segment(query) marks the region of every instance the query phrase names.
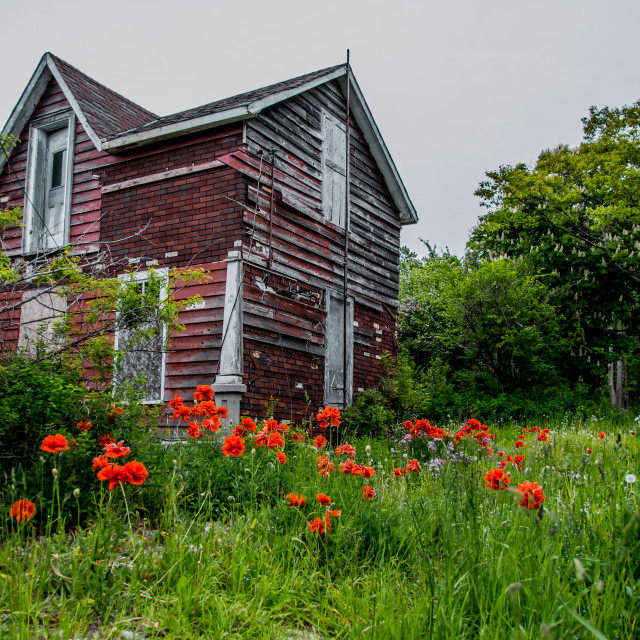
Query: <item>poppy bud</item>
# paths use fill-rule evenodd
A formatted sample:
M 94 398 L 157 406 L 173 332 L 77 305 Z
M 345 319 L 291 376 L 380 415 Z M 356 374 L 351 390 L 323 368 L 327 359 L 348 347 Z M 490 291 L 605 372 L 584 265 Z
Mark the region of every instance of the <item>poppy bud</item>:
M 365 450 L 367 454 L 370 454 L 371 450 L 371 446 L 370 445 L 366 445 Z
M 173 463 L 174 467 L 177 466 L 177 460 L 175 459 L 174 458 Z
M 77 489 L 74 489 L 73 494 L 74 498 L 78 499 L 80 495 L 80 491 L 79 488 L 75 488 Z
M 52 469 L 52 474 L 54 478 L 58 476 L 58 470 L 55 468 Z
M 256 455 L 256 450 L 254 447 L 251 451 L 251 455 L 254 456 Z

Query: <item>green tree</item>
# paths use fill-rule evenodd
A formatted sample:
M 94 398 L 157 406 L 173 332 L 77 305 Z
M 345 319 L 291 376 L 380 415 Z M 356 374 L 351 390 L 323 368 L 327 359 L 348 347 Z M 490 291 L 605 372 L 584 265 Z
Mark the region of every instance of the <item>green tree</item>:
M 531 273 L 525 261 L 507 259 L 474 259 L 470 256 L 463 261 L 447 252 L 440 254 L 430 249 L 430 256 L 419 265 L 414 264 L 404 265 L 401 272 L 401 343 L 427 372 L 431 379 L 430 394 L 435 398 L 441 396 L 458 397 L 459 409 L 467 411 L 481 400 L 515 393 L 531 397 L 554 384 L 563 383 L 561 363 L 565 348 L 563 320 L 550 300 L 550 293 L 542 278 Z
M 503 166 L 486 174 L 487 178 L 476 192 L 488 210 L 471 236 L 467 248 L 477 256 L 502 256 L 525 260 L 535 272 L 544 275 L 548 286 L 555 291 L 554 301 L 572 325 L 568 335 L 572 337 L 571 362 L 576 377 L 587 380 L 594 388 L 609 373 L 613 404 L 620 406 L 624 401 L 622 384 L 626 376 L 624 363 L 637 349 L 639 328 L 634 320 L 637 316 L 640 286 L 640 107 L 640 102 L 618 109 L 591 109 L 588 117 L 583 119 L 584 140 L 575 150 L 564 146 L 542 152 L 535 166 Z M 613 382 L 614 369 L 619 374 Z

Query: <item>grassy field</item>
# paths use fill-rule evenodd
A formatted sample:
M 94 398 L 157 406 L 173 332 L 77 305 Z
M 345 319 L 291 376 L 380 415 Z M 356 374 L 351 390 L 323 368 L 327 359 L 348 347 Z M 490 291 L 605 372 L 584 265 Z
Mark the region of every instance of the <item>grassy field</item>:
M 418 430 L 410 442 L 407 428 L 391 441 L 358 441 L 353 459 L 328 444 L 322 449 L 286 438 L 286 463 L 279 464 L 274 452 L 245 436 L 247 450 L 239 457 L 221 455 L 222 439 L 201 438 L 171 448 L 174 463 L 141 486 L 108 488 L 96 481 L 97 517 L 79 527 L 56 520 L 56 501 L 44 533 L 30 520 L 4 519 L 0 552 L 0 635 L 4 638 L 182 638 L 403 638 L 630 639 L 640 637 L 640 527 L 639 516 L 640 438 L 630 430 L 598 422 L 523 434 L 517 426 L 473 431 L 454 443 L 453 432 L 440 438 Z M 234 490 L 221 497 L 202 467 L 202 493 L 185 496 L 185 479 L 205 446 L 233 481 Z M 161 515 L 150 522 L 134 506 L 136 493 L 159 491 L 163 485 Z M 323 454 L 336 467 L 329 475 L 319 475 L 318 457 Z M 485 476 L 502 461 L 507 475 L 492 484 Z M 525 496 L 517 485 L 537 481 L 544 492 Z M 338 466 L 351 458 L 361 469 L 345 475 Z M 262 481 L 268 476 L 276 490 L 266 494 Z M 20 487 L 13 487 L 13 498 L 20 499 Z M 362 497 L 367 485 L 376 495 Z M 302 494 L 305 504 L 292 506 Z

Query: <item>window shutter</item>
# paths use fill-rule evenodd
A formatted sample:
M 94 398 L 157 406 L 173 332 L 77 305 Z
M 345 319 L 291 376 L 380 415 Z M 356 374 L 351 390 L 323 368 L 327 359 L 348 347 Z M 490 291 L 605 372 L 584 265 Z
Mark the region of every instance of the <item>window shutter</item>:
M 323 110 L 322 115 L 322 125 L 323 205 L 324 215 L 326 219 L 341 227 L 345 226 L 346 152 L 346 133 L 344 125 Z

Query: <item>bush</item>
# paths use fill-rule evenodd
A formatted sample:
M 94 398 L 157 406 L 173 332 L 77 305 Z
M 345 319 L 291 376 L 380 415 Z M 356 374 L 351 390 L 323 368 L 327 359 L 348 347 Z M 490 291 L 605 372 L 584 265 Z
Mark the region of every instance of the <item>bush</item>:
M 396 358 L 386 351 L 381 358 L 382 375 L 378 389 L 369 389 L 355 395 L 353 403 L 344 412 L 342 418 L 343 428 L 348 437 L 389 437 L 395 425 L 406 420 L 425 416 L 429 405 L 429 394 L 427 390 L 427 381 L 421 369 L 416 367 L 408 352 L 402 350 Z
M 110 391 L 90 391 L 84 386 L 80 367 L 75 363 L 59 359 L 36 360 L 27 353 L 17 352 L 6 355 L 0 365 L 0 410 L 3 416 L 0 429 L 3 444 L 0 465 L 5 481 L 4 486 L 5 500 L 11 500 L 15 485 L 21 485 L 33 502 L 38 502 L 38 520 L 57 509 L 57 499 L 54 495 L 54 485 L 60 496 L 60 516 L 69 524 L 91 517 L 96 508 L 96 491 L 98 483 L 91 459 L 104 453 L 99 440 L 106 435 L 117 441 L 123 440 L 132 450 L 131 458 L 145 463 L 143 456 L 158 444 L 156 436 L 157 412 L 138 403 L 139 396 L 129 387 L 116 397 Z M 69 448 L 58 454 L 42 452 L 41 445 L 46 436 L 60 433 L 66 438 Z M 91 421 L 90 430 L 80 430 L 77 425 L 82 420 Z M 57 485 L 50 481 L 54 467 L 57 473 Z

